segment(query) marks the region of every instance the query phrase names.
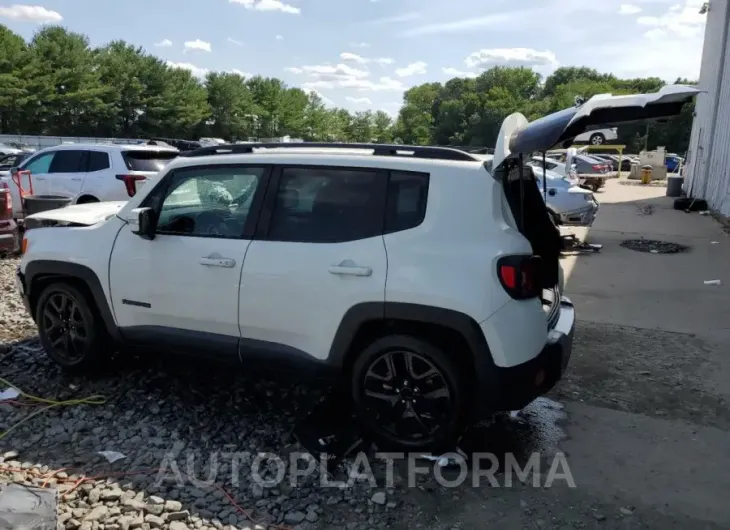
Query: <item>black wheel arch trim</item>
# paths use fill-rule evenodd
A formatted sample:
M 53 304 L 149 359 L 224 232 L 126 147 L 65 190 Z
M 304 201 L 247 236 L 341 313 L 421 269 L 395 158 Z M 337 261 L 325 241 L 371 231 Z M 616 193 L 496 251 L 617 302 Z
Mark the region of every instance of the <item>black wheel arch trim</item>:
M 372 302 L 358 304 L 350 308 L 343 318 L 337 331 L 328 356 L 328 362 L 337 367 L 344 367 L 349 353 L 358 332 L 362 326 L 370 322 L 381 320 L 398 320 L 437 325 L 452 329 L 462 337 L 468 345 L 475 368 L 480 374 L 494 372 L 491 368 L 495 367 L 489 346 L 479 324 L 471 317 L 458 311 L 437 307 L 418 304 L 395 302 Z
M 33 290 L 34 282 L 40 279 L 56 278 L 60 281 L 67 279 L 79 280 L 87 286 L 94 300 L 106 329 L 113 339 L 118 340 L 122 338 L 98 276 L 91 268 L 81 264 L 50 260 L 38 260 L 29 262 L 26 266 L 24 275 L 25 283 L 25 291 L 29 301 L 32 304 L 40 293 Z M 35 313 L 35 306 L 31 305 L 31 310 Z

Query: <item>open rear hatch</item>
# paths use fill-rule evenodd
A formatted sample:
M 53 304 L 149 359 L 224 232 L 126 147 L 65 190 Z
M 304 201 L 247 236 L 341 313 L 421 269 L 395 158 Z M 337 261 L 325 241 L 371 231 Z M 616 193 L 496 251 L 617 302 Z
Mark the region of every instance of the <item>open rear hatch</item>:
M 508 116 L 502 124 L 491 165 L 491 174 L 503 183 L 505 196 L 519 230 L 530 242 L 534 255 L 540 258 L 540 279 L 544 298 L 556 295 L 559 281 L 559 255 L 562 248 L 562 239 L 559 231 L 548 212 L 531 170 L 524 165 L 534 155 L 545 152 L 559 144 L 564 147 L 568 147 L 576 136 L 590 130 L 624 123 L 672 117 L 680 113 L 684 104 L 690 101 L 700 91 L 692 87 L 669 84 L 656 93 L 624 96 L 597 95 L 580 105 L 557 112 L 531 122 L 518 112 Z

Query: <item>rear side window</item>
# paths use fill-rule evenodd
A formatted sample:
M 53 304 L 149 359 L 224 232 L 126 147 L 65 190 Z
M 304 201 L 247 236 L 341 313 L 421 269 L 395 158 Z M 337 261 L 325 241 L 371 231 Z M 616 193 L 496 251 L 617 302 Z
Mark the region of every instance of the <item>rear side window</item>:
M 71 173 L 86 172 L 85 168 L 82 168 L 82 160 L 84 157 L 84 151 L 78 150 L 58 150 L 50 165 L 49 173 Z
M 130 150 L 121 152 L 128 170 L 133 171 L 155 172 L 159 171 L 172 160 L 177 157 L 179 153 L 175 151 Z
M 388 183 L 386 210 L 385 233 L 391 233 L 415 228 L 423 222 L 425 215 L 428 195 L 429 175 L 424 173 L 391 171 Z
M 351 241 L 373 237 L 381 234 L 383 225 L 383 207 L 385 200 L 385 176 L 373 170 L 329 168 L 283 168 L 277 193 L 267 239 L 275 241 L 330 243 Z
M 98 171 L 110 168 L 109 156 L 106 152 L 92 151 L 88 151 L 88 167 L 87 171 L 90 172 Z

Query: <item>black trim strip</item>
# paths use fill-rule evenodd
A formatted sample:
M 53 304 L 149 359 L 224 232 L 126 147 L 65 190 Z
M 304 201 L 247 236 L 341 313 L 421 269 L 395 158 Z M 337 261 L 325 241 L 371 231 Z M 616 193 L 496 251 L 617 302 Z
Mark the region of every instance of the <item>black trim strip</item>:
M 128 305 L 138 307 L 147 308 L 151 308 L 151 304 L 145 302 L 133 301 L 135 300 L 122 299 L 122 304 L 124 305 Z

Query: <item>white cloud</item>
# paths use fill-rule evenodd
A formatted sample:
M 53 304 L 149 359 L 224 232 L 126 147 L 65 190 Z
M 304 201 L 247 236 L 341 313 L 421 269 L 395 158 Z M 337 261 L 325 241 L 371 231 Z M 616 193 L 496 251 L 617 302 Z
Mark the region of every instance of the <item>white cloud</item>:
M 396 69 L 395 72 L 398 76 L 402 77 L 406 77 L 416 75 L 423 75 L 427 73 L 427 63 L 422 61 L 418 61 L 410 64 L 405 67 Z
M 368 21 L 369 24 L 378 25 L 390 24 L 394 24 L 412 21 L 417 19 L 420 17 L 420 13 L 416 12 L 411 12 L 398 15 L 381 18 Z
M 228 37 L 227 41 L 237 46 L 244 46 L 244 42 L 241 41 L 230 37 Z
M 369 79 L 370 71 L 353 67 L 343 63 L 338 64 L 307 65 L 299 67 L 290 67 L 285 69 L 286 71 L 303 77 L 302 88 L 322 90 L 339 88 L 352 89 L 359 91 L 403 91 L 406 87 L 402 82 L 386 76 L 381 77 L 376 81 Z
M 196 77 L 201 78 L 205 76 L 209 71 L 208 69 L 199 67 L 189 63 L 179 63 L 168 61 L 166 63 L 169 67 L 173 68 L 177 68 L 181 69 L 188 70 Z
M 498 48 L 494 49 L 484 49 L 474 52 L 466 58 L 465 63 L 469 68 L 486 69 L 496 65 L 522 66 L 529 67 L 544 66 L 549 65 L 554 66 L 558 64 L 554 53 L 550 51 L 538 51 L 526 48 Z
M 636 14 L 642 11 L 641 7 L 631 4 L 621 4 L 618 13 L 621 15 L 631 15 Z
M 344 52 L 340 54 L 340 58 L 344 61 L 349 61 L 354 62 L 360 64 L 365 64 L 370 62 L 370 59 L 365 58 L 356 54 L 348 52 Z
M 171 47 L 173 44 L 171 40 L 167 39 L 163 39 L 163 40 L 154 44 L 154 46 L 159 47 Z
M 455 21 L 422 25 L 408 30 L 404 34 L 407 36 L 416 36 L 459 32 L 501 25 L 534 16 L 528 11 L 516 11 L 514 12 L 496 14 L 479 17 L 472 17 L 465 19 Z
M 305 71 L 303 69 L 296 67 L 288 67 L 284 69 L 286 70 L 284 71 L 290 72 L 296 74 L 301 74 Z
M 64 19 L 58 12 L 47 9 L 41 6 L 35 6 L 14 4 L 10 6 L 0 6 L 0 17 L 2 17 L 17 21 L 25 22 L 46 23 L 55 23 L 60 22 Z
M 349 102 L 356 104 L 368 105 L 372 105 L 372 101 L 369 98 L 365 97 L 358 98 L 350 96 L 347 96 L 345 99 Z
M 382 66 L 393 64 L 395 62 L 394 59 L 386 57 L 380 57 L 382 58 L 378 58 L 374 59 L 374 62 Z
M 259 11 L 278 11 L 290 14 L 301 14 L 301 9 L 282 2 L 279 0 L 229 0 L 230 3 L 237 3 L 242 5 L 247 9 L 251 9 Z
M 329 98 L 324 95 L 320 92 L 313 88 L 302 88 L 302 90 L 308 94 L 312 94 L 317 96 L 321 99 L 323 104 L 331 106 L 335 105 L 334 104 L 334 102 Z
M 278 34 L 275 36 L 276 40 L 282 40 L 285 38 L 282 35 Z
M 461 77 L 474 78 L 478 76 L 478 72 L 465 71 L 459 70 L 455 68 L 442 68 L 443 73 L 449 76 L 456 77 Z
M 225 71 L 227 73 L 236 74 L 242 77 L 247 78 L 253 77 L 253 74 L 248 72 L 241 71 L 240 69 L 229 69 Z
M 655 29 L 661 29 L 666 33 L 677 37 L 686 38 L 698 36 L 703 33 L 706 19 L 705 15 L 699 14 L 699 10 L 702 4 L 700 0 L 686 0 L 684 5 L 674 5 L 668 9 L 666 13 L 660 16 L 643 16 L 636 18 L 639 25 L 649 26 Z M 651 38 L 656 38 L 660 33 L 649 30 L 646 35 Z
M 200 51 L 211 52 L 212 48 L 210 43 L 199 39 L 192 41 L 186 41 L 184 44 L 184 51 L 196 51 L 196 50 Z
M 354 42 L 349 45 L 356 48 L 369 48 L 370 46 L 370 44 L 366 42 Z

